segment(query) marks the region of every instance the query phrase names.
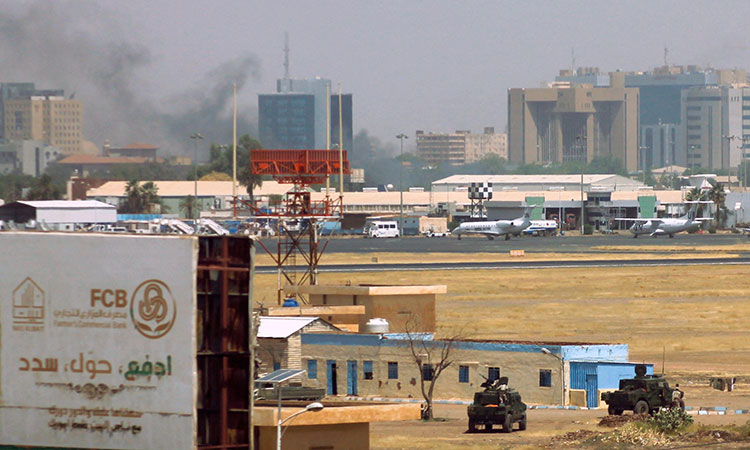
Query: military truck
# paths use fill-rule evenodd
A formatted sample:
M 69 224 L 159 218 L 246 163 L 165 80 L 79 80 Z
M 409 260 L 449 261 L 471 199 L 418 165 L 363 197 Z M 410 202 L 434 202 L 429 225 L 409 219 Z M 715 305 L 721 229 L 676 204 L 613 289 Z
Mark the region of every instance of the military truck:
M 467 407 L 468 417 L 468 432 L 475 432 L 478 425 L 483 425 L 485 430 L 492 430 L 493 424 L 501 424 L 503 432 L 509 433 L 513 431 L 513 424 L 517 422 L 519 430 L 525 430 L 527 425 L 526 404 L 522 402 L 520 394 L 516 391 L 508 387 L 508 377 L 502 377 L 493 381 L 487 380 L 480 385 L 485 390 L 475 393 L 473 403 Z
M 681 391 L 671 388 L 663 375 L 646 375 L 646 366 L 640 364 L 635 366 L 636 378 L 620 380 L 619 389 L 613 392 L 602 393 L 601 398 L 608 406 L 608 415 L 621 415 L 624 410 L 631 410 L 635 414 L 652 414 L 663 408 L 684 408 Z

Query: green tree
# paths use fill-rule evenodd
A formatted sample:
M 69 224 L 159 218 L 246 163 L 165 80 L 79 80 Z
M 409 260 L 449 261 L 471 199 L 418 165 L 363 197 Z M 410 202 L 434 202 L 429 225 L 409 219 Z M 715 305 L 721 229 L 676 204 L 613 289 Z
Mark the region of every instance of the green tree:
M 725 202 L 726 196 L 723 185 L 717 182 L 707 193 L 708 199 L 712 201 L 716 207 L 715 215 L 714 219 L 717 227 L 723 226 L 724 222 L 726 219 L 726 208 L 724 204 Z
M 686 201 L 692 202 L 705 201 L 705 196 L 702 190 L 698 187 L 694 187 L 687 192 L 685 197 Z M 703 204 L 698 204 L 697 213 L 697 217 L 702 217 L 703 209 Z
M 27 197 L 30 200 L 57 200 L 62 198 L 62 193 L 60 189 L 54 185 L 51 175 L 44 174 L 35 180 Z
M 126 184 L 125 193 L 125 197 L 120 203 L 120 210 L 124 213 L 137 214 L 152 213 L 157 205 L 162 206 L 162 201 L 158 194 L 158 187 L 151 181 L 142 184 L 136 179 L 132 179 Z
M 237 179 L 240 185 L 246 188 L 251 201 L 254 202 L 253 188 L 261 187 L 263 179 L 261 175 L 253 174 L 250 167 L 251 161 L 251 150 L 262 148 L 260 142 L 246 134 L 238 138 L 237 149 Z M 230 176 L 233 174 L 233 150 L 232 145 L 220 145 L 212 144 L 210 149 L 211 160 L 207 168 L 207 172 L 220 172 L 225 173 Z
M 8 203 L 22 199 L 23 189 L 30 187 L 34 182 L 34 178 L 31 176 L 23 174 L 19 172 L 15 172 L 4 175 L 0 175 L 0 199 L 2 199 Z
M 184 217 L 189 218 L 195 218 L 194 214 L 197 206 L 195 196 L 189 195 L 180 202 L 179 207 L 181 211 L 184 211 Z

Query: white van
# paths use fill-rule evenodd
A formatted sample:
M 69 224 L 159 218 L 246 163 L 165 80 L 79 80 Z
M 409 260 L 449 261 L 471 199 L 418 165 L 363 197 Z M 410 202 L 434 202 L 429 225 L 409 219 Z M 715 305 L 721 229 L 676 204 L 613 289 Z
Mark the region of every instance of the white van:
M 388 238 L 392 237 L 396 238 L 400 236 L 397 221 L 372 221 L 365 229 L 365 237 L 374 238 Z

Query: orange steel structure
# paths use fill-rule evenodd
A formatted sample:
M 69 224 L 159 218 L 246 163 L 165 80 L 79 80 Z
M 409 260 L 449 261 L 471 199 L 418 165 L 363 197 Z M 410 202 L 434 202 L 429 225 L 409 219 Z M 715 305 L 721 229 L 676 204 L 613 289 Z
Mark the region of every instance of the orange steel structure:
M 343 212 L 343 199 L 341 191 L 335 199 L 327 195 L 322 201 L 313 202 L 308 188 L 314 184 L 323 184 L 330 175 L 352 173 L 345 150 L 264 150 L 252 149 L 251 154 L 251 173 L 259 175 L 271 175 L 277 182 L 293 184 L 293 188 L 285 194 L 282 204 L 277 211 L 260 210 L 254 205 L 250 205 L 255 217 L 276 218 L 278 225 L 279 236 L 275 251 L 271 250 L 259 240 L 258 242 L 273 259 L 278 268 L 277 292 L 277 301 L 281 305 L 283 290 L 282 282 L 294 285 L 317 284 L 318 263 L 327 245 L 327 240 L 320 247 L 319 230 L 322 222 L 341 219 Z M 301 256 L 305 264 L 303 269 L 297 267 L 297 256 Z

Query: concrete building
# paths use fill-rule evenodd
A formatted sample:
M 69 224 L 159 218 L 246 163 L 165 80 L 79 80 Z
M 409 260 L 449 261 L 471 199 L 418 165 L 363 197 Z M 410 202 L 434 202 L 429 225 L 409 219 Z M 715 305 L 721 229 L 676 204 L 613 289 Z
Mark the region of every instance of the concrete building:
M 348 330 L 361 331 L 366 329 L 367 322 L 372 319 L 381 318 L 389 322 L 390 332 L 405 332 L 408 326 L 414 332 L 435 332 L 435 313 L 436 295 L 447 293 L 447 285 L 425 286 L 401 286 L 397 285 L 385 286 L 355 285 L 350 286 L 336 285 L 298 285 L 300 286 L 285 286 L 285 293 L 292 296 L 301 294 L 308 299 L 308 304 L 319 306 L 347 306 L 362 305 L 366 308 L 364 314 L 358 314 L 353 317 L 357 322 L 357 327 L 346 326 Z M 322 318 L 336 325 L 345 320 L 350 321 L 350 317 L 338 318 L 332 315 Z
M 745 113 L 750 109 L 750 88 L 734 87 L 725 85 L 686 89 L 682 93 L 683 111 L 682 109 L 683 131 L 685 165 L 689 167 L 702 167 L 710 169 L 734 169 L 739 166 L 744 158 L 750 156 L 750 114 Z
M 198 198 L 199 210 L 203 212 L 231 209 L 233 190 L 231 181 L 198 181 Z M 171 213 L 181 214 L 180 204 L 186 197 L 195 195 L 195 183 L 191 181 L 153 181 L 157 188 L 157 193 Z M 120 200 L 125 198 L 125 188 L 128 182 L 122 181 L 109 181 L 86 192 L 87 198 L 101 201 L 113 205 L 119 205 Z M 263 182 L 262 186 L 253 190 L 257 200 L 268 202 L 269 195 L 282 195 L 293 187 L 287 184 L 280 184 L 275 181 L 268 180 Z M 243 200 L 249 200 L 246 189 L 237 183 L 236 190 L 238 197 Z
M 331 148 L 337 148 L 339 139 L 339 95 L 332 92 L 330 80 L 321 78 L 307 79 L 290 79 L 286 78 L 277 80 L 277 93 L 259 94 L 258 98 L 259 120 L 259 138 L 265 148 L 298 149 L 326 149 L 329 131 Z M 341 94 L 341 116 L 344 150 L 353 151 L 353 102 L 351 94 Z M 326 100 L 327 89 L 330 89 L 329 105 Z M 327 110 L 330 106 L 330 115 L 327 115 Z M 325 129 L 328 123 L 329 129 Z
M 545 191 L 549 190 L 580 191 L 581 187 L 581 174 L 573 175 L 455 175 L 434 181 L 432 185 L 432 190 L 439 197 L 437 193 L 449 191 L 453 192 L 466 191 L 472 183 L 492 183 L 494 196 L 507 191 Z M 635 191 L 645 186 L 642 182 L 618 175 L 612 174 L 583 174 L 583 190 L 587 192 L 592 190 L 623 191 Z
M 261 316 L 257 334 L 258 344 L 258 350 L 261 354 L 259 358 L 262 362 L 259 368 L 260 371 L 269 373 L 281 368 L 296 369 L 302 369 L 301 358 L 301 341 L 300 336 L 302 332 L 320 332 L 341 331 L 340 329 L 317 317 L 273 317 Z
M 80 101 L 52 95 L 42 96 L 35 95 L 28 98 L 12 99 L 3 101 L 4 119 L 4 138 L 11 140 L 37 140 L 49 145 L 57 147 L 66 155 L 82 152 L 83 106 Z
M 147 159 L 152 161 L 156 161 L 156 154 L 158 147 L 142 142 L 135 142 L 123 147 L 111 147 L 107 142 L 104 147 L 105 156 L 126 157 L 134 157 Z
M 679 66 L 675 65 L 665 65 L 646 72 L 620 72 L 600 73 L 598 68 L 580 68 L 575 71 L 562 70 L 555 80 L 559 82 L 569 82 L 575 84 L 587 83 L 599 87 L 612 86 L 612 82 L 624 79 L 624 86 L 638 88 L 640 95 L 639 115 L 640 123 L 640 158 L 639 169 L 658 167 L 671 163 L 689 166 L 700 163 L 702 157 L 693 145 L 699 145 L 685 142 L 685 134 L 695 130 L 696 123 L 686 124 L 685 113 L 684 91 L 690 89 L 701 89 L 713 86 L 721 86 L 742 85 L 747 83 L 747 72 L 739 69 L 703 69 L 694 65 Z M 663 131 L 669 138 L 674 132 L 674 139 L 664 146 L 658 136 Z M 674 147 L 674 157 L 664 151 L 666 147 Z M 647 134 L 654 135 L 653 139 L 647 138 Z M 687 130 L 686 126 L 693 126 L 692 130 Z
M 508 160 L 507 134 L 503 133 L 495 133 L 494 127 L 485 127 L 483 134 L 466 134 L 466 163 L 472 163 L 480 160 L 489 154 L 495 154 L 499 157 Z
M 41 141 L 28 140 L 18 141 L 8 141 L 3 139 L 0 143 L 0 174 L 6 174 L 18 171 L 24 174 L 37 177 L 44 173 L 48 164 L 53 162 L 62 156 L 62 152 L 59 148 L 47 145 Z
M 60 89 L 44 90 L 36 89 L 35 84 L 28 82 L 13 82 L 9 83 L 0 83 L 0 138 L 5 138 L 5 131 L 4 110 L 3 105 L 6 100 L 19 99 L 28 99 L 34 96 L 51 96 L 60 97 L 64 96 L 64 90 Z
M 420 129 L 416 131 L 417 154 L 429 165 L 436 165 L 442 163 L 454 165 L 461 165 L 478 161 L 488 154 L 492 153 L 507 160 L 507 135 L 503 133 L 495 133 L 493 127 L 485 127 L 482 134 L 473 134 L 467 130 L 458 130 L 454 133 L 426 133 Z
M 302 414 L 286 424 L 282 440 L 282 447 L 291 449 L 366 450 L 370 448 L 370 423 L 377 422 L 416 420 L 420 419 L 420 405 L 415 403 L 409 404 L 347 404 L 340 402 L 329 402 L 323 401 L 324 409 L 317 412 Z M 278 409 L 267 401 L 255 407 L 253 417 L 257 437 L 256 442 L 260 449 L 276 449 L 277 425 L 279 421 Z M 305 408 L 307 402 L 286 402 L 280 414 L 282 421 Z
M 492 379 L 507 375 L 512 386 L 520 392 L 525 402 L 532 404 L 576 404 L 580 406 L 599 407 L 600 392 L 617 388 L 620 379 L 633 376 L 635 363 L 628 362 L 628 346 L 624 344 L 501 341 L 493 340 L 460 340 L 452 342 L 451 358 L 454 362 L 442 374 L 436 382 L 434 399 L 471 399 L 485 378 Z M 327 395 L 340 396 L 421 398 L 419 369 L 411 352 L 408 336 L 399 334 L 302 333 L 302 364 L 315 367 L 316 371 L 309 371 L 303 385 L 326 388 Z M 447 343 L 424 334 L 412 336 L 423 354 L 422 370 L 428 381 L 437 356 Z
M 579 161 L 590 162 L 599 157 L 609 156 L 619 159 L 630 172 L 636 170 L 638 161 L 638 114 L 639 94 L 637 89 L 624 87 L 620 83 L 614 87 L 594 87 L 590 85 L 566 85 L 543 88 L 521 89 L 510 89 L 508 93 L 508 129 L 509 161 L 516 164 L 541 164 Z

